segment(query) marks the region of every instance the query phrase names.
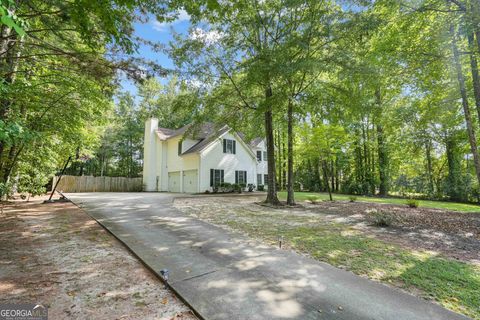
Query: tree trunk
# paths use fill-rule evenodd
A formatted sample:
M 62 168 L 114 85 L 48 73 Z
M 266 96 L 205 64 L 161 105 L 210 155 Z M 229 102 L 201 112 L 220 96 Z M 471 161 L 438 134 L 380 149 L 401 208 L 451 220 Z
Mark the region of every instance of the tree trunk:
M 335 161 L 335 176 L 336 178 L 335 191 L 338 192 L 340 188 L 339 186 L 340 176 L 339 163 L 338 156 Z
M 379 176 L 380 183 L 379 184 L 379 196 L 387 196 L 389 189 L 388 164 L 388 156 L 385 143 L 384 131 L 383 126 L 379 123 L 379 119 L 377 119 L 377 123 L 376 127 L 377 131 L 378 156 Z M 378 115 L 380 112 L 382 105 L 380 90 L 375 91 L 377 106 L 379 109 Z
M 323 160 L 322 163 L 323 172 L 325 184 L 325 186 L 329 195 L 329 196 L 330 201 L 334 201 L 333 200 L 331 189 L 329 183 L 329 181 L 327 169 L 327 164 L 326 160 Z
M 388 165 L 388 157 L 385 144 L 383 126 L 377 123 L 377 137 L 378 149 L 379 171 L 379 179 L 380 177 L 379 192 L 380 196 L 387 196 L 389 190 Z
M 477 115 L 480 122 L 480 81 L 478 67 L 477 58 L 475 52 L 474 38 L 474 34 L 469 32 L 468 37 L 468 42 L 470 50 L 471 51 L 469 55 L 470 56 L 470 60 L 472 79 L 473 88 L 475 100 Z
M 446 142 L 445 140 L 448 171 L 446 183 L 446 194 L 449 196 L 450 200 L 458 201 L 462 201 L 462 197 L 461 176 L 461 168 L 459 152 L 458 147 L 454 138 L 452 137 L 447 137 Z
M 271 87 L 266 88 L 265 96 L 267 105 L 267 109 L 264 113 L 265 123 L 265 133 L 267 148 L 267 154 L 268 176 L 268 183 L 266 203 L 273 205 L 279 205 L 280 201 L 278 200 L 276 186 L 276 174 L 274 148 L 273 123 L 273 115 L 271 103 L 272 91 Z
M 284 191 L 286 188 L 287 173 L 286 166 L 286 153 L 285 140 L 285 136 L 283 132 L 282 133 L 282 151 L 281 168 L 282 182 L 281 187 Z
M 277 145 L 276 143 L 277 149 L 277 153 L 278 159 L 277 163 L 278 177 L 278 184 L 280 189 L 282 190 L 283 188 L 283 182 L 284 184 L 282 177 L 282 143 L 280 129 L 278 129 L 277 132 Z
M 334 162 L 335 161 L 331 160 L 330 165 L 331 171 L 330 169 L 331 175 L 331 190 L 334 191 L 336 187 L 335 186 L 335 169 Z
M 425 143 L 425 148 L 427 164 L 427 172 L 428 188 L 428 192 L 431 196 L 432 195 L 434 194 L 434 190 L 433 171 L 432 166 L 431 147 L 431 140 L 427 139 Z
M 471 151 L 473 155 L 473 159 L 478 183 L 480 184 L 480 159 L 478 153 L 477 147 L 477 143 L 471 117 L 469 106 L 467 93 L 465 84 L 465 80 L 462 69 L 459 52 L 458 51 L 456 36 L 454 27 L 451 24 L 450 28 L 450 32 L 452 39 L 452 48 L 455 68 L 457 76 L 464 114 L 467 130 L 470 146 Z
M 287 177 L 287 205 L 295 205 L 294 194 L 294 190 L 293 183 L 294 185 L 293 158 L 293 120 L 294 122 L 293 115 L 293 104 L 290 99 L 288 103 L 287 118 L 287 124 L 288 128 L 287 133 L 287 146 L 288 150 L 287 169 L 288 172 Z

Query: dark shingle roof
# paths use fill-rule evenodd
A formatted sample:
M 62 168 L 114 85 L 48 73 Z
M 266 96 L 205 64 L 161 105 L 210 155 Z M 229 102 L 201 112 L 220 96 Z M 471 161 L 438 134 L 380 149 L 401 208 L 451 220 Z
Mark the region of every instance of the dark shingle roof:
M 193 126 L 190 124 L 184 126 L 178 129 L 158 128 L 157 133 L 158 137 L 162 140 L 166 140 L 187 133 L 187 136 L 191 138 L 200 141 L 181 154 L 183 155 L 198 152 L 202 150 L 206 147 L 217 138 L 232 129 L 227 125 L 220 127 L 213 123 L 207 122 L 197 126 Z M 262 140 L 262 138 L 256 138 L 250 142 L 250 147 L 254 147 L 258 145 Z M 244 139 L 244 135 L 239 133 L 241 139 Z
M 259 143 L 264 139 L 260 137 L 256 137 L 258 138 L 254 138 L 252 141 L 251 140 L 249 144 L 251 148 L 253 148 L 257 147 Z

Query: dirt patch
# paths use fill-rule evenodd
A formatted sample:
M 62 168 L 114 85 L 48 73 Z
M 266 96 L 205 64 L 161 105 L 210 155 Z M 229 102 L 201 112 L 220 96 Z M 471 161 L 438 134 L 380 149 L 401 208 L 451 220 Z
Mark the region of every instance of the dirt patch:
M 148 270 L 121 244 L 79 208 L 70 203 L 42 204 L 43 198 L 37 198 L 27 203 L 22 201 L 6 204 L 0 219 L 0 303 L 19 303 L 24 302 L 39 303 L 49 307 L 49 318 L 54 319 L 185 319 L 191 320 L 196 319 L 190 310 Z
M 314 205 L 308 204 L 306 209 L 319 214 L 330 214 L 345 218 L 344 222 L 353 225 L 359 229 L 372 234 L 381 239 L 415 249 L 420 249 L 438 252 L 446 256 L 464 261 L 480 264 L 480 214 L 455 212 L 437 209 L 421 208 L 413 208 L 399 205 L 379 204 L 356 202 L 336 201 L 334 202 L 321 202 Z M 368 222 L 368 215 L 371 210 L 381 211 L 392 217 L 392 225 L 387 228 L 372 227 Z
M 220 197 L 180 199 L 175 200 L 176 207 L 199 218 L 216 223 L 214 216 L 221 213 L 227 220 L 230 215 L 234 219 L 239 219 L 233 217 L 238 210 L 250 212 L 254 215 L 270 215 L 272 223 L 281 224 L 281 223 L 298 224 L 319 223 L 320 221 L 344 224 L 352 228 L 356 231 L 410 249 L 432 251 L 448 257 L 480 265 L 480 214 L 453 212 L 438 209 L 416 208 L 410 208 L 406 206 L 340 201 L 331 202 L 327 201 L 314 204 L 303 202 L 303 207 L 293 208 L 274 209 L 256 205 L 264 199 L 264 196 L 244 198 Z M 392 216 L 392 226 L 383 228 L 372 226 L 368 218 L 368 212 L 373 209 L 380 210 Z

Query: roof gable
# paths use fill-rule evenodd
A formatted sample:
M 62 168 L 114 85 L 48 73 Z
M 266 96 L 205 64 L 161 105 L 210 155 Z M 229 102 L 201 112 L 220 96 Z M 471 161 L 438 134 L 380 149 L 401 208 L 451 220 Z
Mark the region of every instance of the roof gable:
M 249 144 L 246 143 L 242 135 L 233 131 L 228 125 L 226 125 L 219 127 L 213 123 L 207 122 L 195 127 L 191 124 L 186 125 L 178 129 L 158 128 L 156 133 L 159 139 L 163 141 L 176 137 L 185 135 L 186 134 L 191 138 L 200 141 L 181 154 L 182 155 L 198 153 L 204 150 L 218 138 L 220 138 L 228 132 L 232 131 L 237 139 L 254 158 L 256 157 L 251 148 L 254 147 L 264 139 L 260 138 L 256 138 Z

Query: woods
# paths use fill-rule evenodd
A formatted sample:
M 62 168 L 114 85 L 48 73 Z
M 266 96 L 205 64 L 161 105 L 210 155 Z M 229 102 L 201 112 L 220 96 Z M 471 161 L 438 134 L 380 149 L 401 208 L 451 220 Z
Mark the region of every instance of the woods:
M 480 164 L 478 141 L 480 114 L 480 80 L 478 66 L 480 51 L 480 4 L 473 0 L 374 1 L 348 2 L 293 0 L 216 2 L 212 1 L 110 1 L 98 7 L 94 1 L 1 1 L 1 48 L 0 177 L 3 191 L 16 184 L 26 190 L 41 187 L 71 154 L 76 160 L 67 173 L 77 175 L 138 177 L 142 169 L 143 122 L 149 117 L 157 116 L 161 127 L 176 128 L 190 122 L 210 121 L 227 124 L 249 137 L 265 136 L 268 148 L 268 202 L 278 206 L 277 190 L 287 190 L 287 204 L 295 204 L 294 190 L 304 190 L 387 196 L 392 195 L 475 202 L 479 200 Z M 167 23 L 176 19 L 180 10 L 188 13 L 189 25 L 187 32 L 173 33 L 173 41 L 161 46 L 134 33 L 134 24 L 154 19 Z M 175 63 L 171 70 L 134 54 L 141 44 L 167 55 Z M 138 93 L 134 95 L 118 87 L 120 76 L 135 80 Z

